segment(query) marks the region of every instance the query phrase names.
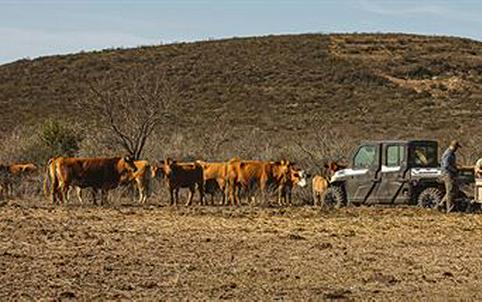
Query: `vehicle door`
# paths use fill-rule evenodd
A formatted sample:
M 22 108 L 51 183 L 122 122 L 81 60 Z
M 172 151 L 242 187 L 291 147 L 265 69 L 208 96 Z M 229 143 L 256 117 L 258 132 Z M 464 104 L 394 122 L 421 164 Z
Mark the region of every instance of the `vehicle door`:
M 409 179 L 406 178 L 407 168 L 407 151 L 406 144 L 391 143 L 389 144 L 384 144 L 382 150 L 382 164 L 380 172 L 380 186 L 377 192 L 377 198 L 380 203 L 407 203 L 410 197 L 409 195 L 408 184 Z
M 354 156 L 351 170 L 348 172 L 347 179 L 345 183 L 345 187 L 348 200 L 355 203 L 372 203 L 376 202 L 376 194 L 380 181 L 379 175 L 381 159 L 380 158 L 381 144 L 364 144 L 359 147 Z

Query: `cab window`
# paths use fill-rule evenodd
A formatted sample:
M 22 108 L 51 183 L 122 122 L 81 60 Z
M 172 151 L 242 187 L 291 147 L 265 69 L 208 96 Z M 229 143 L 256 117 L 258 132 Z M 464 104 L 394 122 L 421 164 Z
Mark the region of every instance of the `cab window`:
M 385 165 L 385 166 L 390 167 L 397 167 L 401 166 L 405 156 L 405 150 L 403 146 L 399 145 L 389 145 L 386 150 Z
M 377 150 L 376 146 L 372 145 L 365 145 L 360 148 L 356 154 L 354 158 L 354 162 L 353 166 L 354 168 L 363 169 L 367 169 L 375 165 L 378 157 Z
M 416 167 L 438 167 L 437 156 L 437 149 L 435 145 L 417 145 L 412 148 L 412 150 L 410 158 L 411 166 Z

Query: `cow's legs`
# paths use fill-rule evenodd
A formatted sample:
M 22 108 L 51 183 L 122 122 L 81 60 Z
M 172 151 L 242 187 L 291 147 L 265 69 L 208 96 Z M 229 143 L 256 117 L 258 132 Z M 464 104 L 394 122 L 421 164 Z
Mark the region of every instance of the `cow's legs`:
M 226 206 L 227 204 L 228 199 L 229 197 L 228 192 L 227 183 L 224 183 L 224 186 L 220 188 L 222 188 L 222 201 L 221 205 Z
M 318 204 L 318 195 L 314 189 L 312 192 L 313 204 L 313 206 L 317 206 Z
M 229 203 L 230 205 L 234 205 L 236 203 L 235 198 L 235 194 L 236 188 L 234 183 L 230 183 L 228 190 L 229 198 Z
M 139 196 L 139 201 L 141 204 L 145 204 L 147 201 L 147 200 L 151 193 L 150 190 L 150 184 L 148 183 L 144 184 L 143 182 L 142 184 L 142 180 L 137 180 L 138 190 L 139 188 L 139 192 L 140 198 Z
M 102 189 L 101 190 L 101 199 L 100 203 L 102 207 L 105 203 L 107 206 L 108 196 L 108 190 Z
M 136 185 L 139 196 L 138 201 L 139 204 L 143 204 L 145 200 L 144 191 L 144 189 L 142 185 L 138 179 L 136 179 Z
M 3 185 L 1 183 L 0 186 L 0 199 L 4 199 L 2 198 L 6 197 L 4 191 L 5 189 Z
M 103 193 L 103 195 L 104 201 L 103 201 L 105 205 L 108 205 L 108 192 L 106 189 Z
M 290 207 L 292 204 L 291 199 L 292 195 L 291 195 L 293 188 L 291 187 L 285 187 L 284 194 L 284 199 L 285 203 L 287 202 Z
M 285 189 L 283 185 L 279 185 L 277 190 L 278 192 L 278 202 L 279 206 L 281 206 L 283 205 L 283 201 L 286 202 L 286 197 L 284 193 L 285 193 L 284 190 Z
M 193 197 L 195 192 L 195 188 L 194 186 L 190 186 L 189 189 L 189 193 L 188 200 L 186 204 L 186 206 L 190 206 L 192 203 Z
M 240 192 L 241 186 L 240 184 L 236 184 L 234 187 L 234 204 L 232 205 L 239 206 L 241 204 L 240 201 Z
M 174 203 L 174 189 L 172 188 L 169 189 L 170 193 L 170 205 L 171 207 Z
M 227 192 L 226 188 L 228 183 L 223 180 L 218 180 L 218 185 L 220 189 L 222 196 L 221 206 L 222 205 L 226 205 L 226 201 L 228 196 L 226 192 Z
M 233 179 L 229 179 L 228 183 L 226 184 L 227 186 L 226 191 L 229 198 L 228 202 L 233 205 L 236 203 L 235 196 L 236 187 L 236 183 Z
M 12 181 L 7 183 L 7 195 L 13 197 L 14 195 L 13 185 L 13 181 L 14 181 L 16 180 L 12 180 Z
M 58 183 L 54 181 L 52 181 L 51 186 L 52 186 L 51 188 L 50 195 L 52 204 L 55 205 L 57 203 L 58 191 Z
M 205 205 L 204 198 L 204 185 L 203 183 L 199 183 L 198 185 L 198 189 L 200 197 L 200 205 Z M 214 196 L 214 195 L 215 194 L 211 195 Z
M 99 191 L 98 189 L 92 188 L 92 203 L 95 207 L 97 204 L 96 198 Z
M 58 188 L 60 192 L 60 202 L 61 204 L 65 203 L 69 203 L 68 194 L 68 188 L 69 186 L 64 182 L 59 182 Z
M 180 200 L 179 196 L 180 188 L 176 188 L 175 191 L 175 205 L 177 206 L 179 202 L 179 198 Z
M 261 198 L 262 202 L 262 203 L 266 203 L 267 202 L 266 197 L 266 193 L 267 179 L 262 179 L 260 183 Z
M 136 178 L 135 180 L 137 189 L 139 195 L 138 202 L 139 204 L 143 204 L 146 203 L 149 192 L 149 188 L 148 186 L 143 184 L 141 179 Z

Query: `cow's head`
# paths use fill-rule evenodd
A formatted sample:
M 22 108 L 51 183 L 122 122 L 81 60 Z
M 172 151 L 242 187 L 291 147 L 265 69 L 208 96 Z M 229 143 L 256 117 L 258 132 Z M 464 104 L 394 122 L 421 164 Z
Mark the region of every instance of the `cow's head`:
M 121 177 L 121 182 L 127 182 L 131 180 L 134 176 L 134 174 L 137 170 L 137 166 L 135 165 L 135 161 L 133 157 L 128 155 L 124 156 L 118 161 L 117 166 L 118 172 L 120 173 Z
M 168 158 L 165 160 L 160 161 L 160 167 L 159 165 L 160 175 L 163 175 L 163 178 L 166 178 L 170 176 L 172 172 L 172 166 L 176 164 L 176 161 L 169 158 Z
M 281 160 L 279 161 L 271 162 L 273 166 L 275 176 L 279 178 L 285 178 L 289 175 L 290 169 L 294 164 L 295 163 L 288 161 L 290 160 Z
M 306 172 L 303 170 L 292 167 L 290 167 L 289 174 L 289 179 L 292 184 L 295 185 L 302 187 L 304 187 L 306 186 L 308 182 L 307 180 L 308 176 Z
M 327 163 L 324 164 L 324 167 L 328 175 L 329 176 L 331 177 L 334 173 L 340 170 L 347 168 L 347 166 L 334 161 Z
M 135 164 L 135 160 L 132 156 L 128 155 L 127 155 L 122 158 L 122 159 L 125 164 L 126 168 L 130 170 L 132 170 L 132 172 L 135 172 L 137 170 L 137 166 Z
M 156 178 L 161 178 L 163 174 L 162 171 L 162 167 L 160 165 L 156 165 L 154 164 L 152 165 L 151 166 L 151 176 L 153 179 Z

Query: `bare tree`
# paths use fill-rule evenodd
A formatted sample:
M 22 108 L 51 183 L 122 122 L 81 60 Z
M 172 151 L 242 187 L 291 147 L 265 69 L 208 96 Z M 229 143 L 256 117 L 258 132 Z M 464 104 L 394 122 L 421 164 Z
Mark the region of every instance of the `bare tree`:
M 318 170 L 317 173 L 324 173 L 323 165 L 331 161 L 339 161 L 343 163 L 347 163 L 349 157 L 352 149 L 356 144 L 356 141 L 344 134 L 344 133 L 331 128 L 323 124 L 323 120 L 318 116 L 316 114 L 311 122 L 322 126 L 314 133 L 310 139 L 305 138 L 304 142 L 296 141 L 295 143 L 299 150 L 308 156 L 307 160 L 311 166 L 315 166 Z
M 141 158 L 146 142 L 155 130 L 157 126 L 169 117 L 169 112 L 178 97 L 178 92 L 175 86 L 167 80 L 166 74 L 143 74 L 132 70 L 124 75 L 119 79 L 113 79 L 108 76 L 89 84 L 91 96 L 84 104 L 83 110 L 89 110 L 96 120 L 96 126 L 110 133 L 114 139 L 115 143 L 122 147 L 127 153 L 136 159 Z
M 230 136 L 231 134 L 228 127 L 225 126 L 226 114 L 214 116 L 211 122 L 210 131 L 199 134 L 200 148 L 208 158 L 213 159 L 217 156 L 220 156 L 223 150 L 223 146 L 230 141 Z

